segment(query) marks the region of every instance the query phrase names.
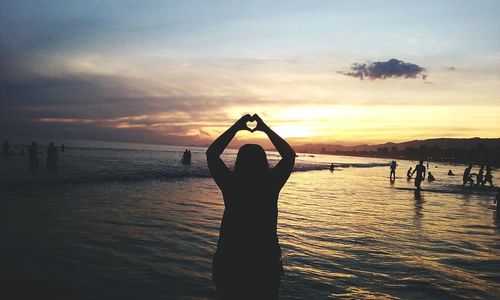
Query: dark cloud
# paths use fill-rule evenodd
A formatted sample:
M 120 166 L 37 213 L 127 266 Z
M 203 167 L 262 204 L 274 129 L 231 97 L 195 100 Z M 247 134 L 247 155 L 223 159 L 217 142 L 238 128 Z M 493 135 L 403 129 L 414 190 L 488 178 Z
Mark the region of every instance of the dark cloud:
M 351 72 L 340 72 L 341 74 L 358 78 L 362 80 L 365 78 L 372 79 L 400 78 L 417 78 L 417 76 L 421 76 L 424 81 L 427 77 L 427 75 L 422 73 L 425 72 L 425 68 L 415 64 L 407 63 L 393 58 L 387 61 L 372 62 L 366 63 L 354 63 L 351 68 Z
M 0 75 L 0 135 L 5 138 L 22 136 L 41 137 L 58 137 L 68 139 L 94 139 L 156 143 L 185 144 L 204 143 L 210 140 L 209 133 L 202 130 L 206 127 L 227 127 L 232 118 L 218 108 L 239 104 L 242 99 L 231 99 L 201 95 L 178 96 L 174 95 L 158 97 L 141 96 L 140 90 L 135 89 L 136 84 L 129 77 L 80 74 L 47 75 L 24 72 L 20 74 L 4 73 Z

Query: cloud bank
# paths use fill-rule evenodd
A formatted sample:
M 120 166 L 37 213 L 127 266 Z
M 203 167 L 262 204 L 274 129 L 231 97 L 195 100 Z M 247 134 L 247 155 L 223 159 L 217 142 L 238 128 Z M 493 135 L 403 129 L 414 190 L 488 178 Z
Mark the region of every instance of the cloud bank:
M 426 69 L 418 65 L 401 61 L 393 58 L 387 61 L 382 61 L 366 63 L 354 63 L 351 68 L 351 72 L 340 72 L 341 74 L 361 79 L 362 80 L 366 78 L 374 80 L 375 79 L 398 78 L 413 79 L 418 77 L 416 76 L 421 76 L 424 81 L 428 75 L 423 74 L 426 70 Z

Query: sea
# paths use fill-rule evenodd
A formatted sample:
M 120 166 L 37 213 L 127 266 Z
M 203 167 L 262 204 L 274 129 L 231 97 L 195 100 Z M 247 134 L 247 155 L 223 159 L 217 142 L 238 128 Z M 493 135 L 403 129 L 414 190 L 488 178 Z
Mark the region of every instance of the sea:
M 29 171 L 27 156 L 20 153 L 28 144 L 10 140 L 14 156 L 0 159 L 0 299 L 216 299 L 216 293 L 211 277 L 211 261 L 216 248 L 220 223 L 224 207 L 221 193 L 208 172 L 204 148 L 195 147 L 66 140 L 64 153 L 59 147 L 58 169 L 53 172 L 45 168 L 47 142 L 38 144 L 40 167 Z M 437 180 L 431 183 L 424 182 L 421 194 L 414 194 L 413 180 L 406 179 L 406 170 L 417 163 L 399 159 L 394 182 L 389 179 L 390 159 L 308 154 L 299 153 L 294 171 L 281 192 L 279 200 L 278 234 L 283 254 L 284 274 L 281 282 L 280 299 L 500 299 L 500 217 L 496 216 L 493 202 L 496 192 L 492 189 L 461 189 L 464 166 L 430 162 L 429 169 Z M 237 151 L 229 149 L 222 156 L 228 167 L 233 167 Z M 192 152 L 192 164 L 183 166 L 180 161 L 186 147 Z M 266 151 L 272 167 L 280 157 L 276 152 Z M 447 176 L 450 169 L 456 176 Z M 328 170 L 333 162 L 335 171 Z

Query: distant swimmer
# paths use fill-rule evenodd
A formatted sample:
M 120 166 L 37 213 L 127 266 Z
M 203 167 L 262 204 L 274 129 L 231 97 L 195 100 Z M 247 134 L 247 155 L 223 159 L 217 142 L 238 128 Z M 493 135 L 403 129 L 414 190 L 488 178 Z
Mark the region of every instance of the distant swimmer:
M 428 182 L 432 182 L 436 180 L 435 177 L 430 173 L 432 172 L 428 172 Z
M 450 169 L 447 174 L 447 175 L 452 176 L 454 176 L 454 174 L 451 169 Z
M 484 177 L 484 181 L 482 182 L 482 186 L 483 186 L 487 183 L 489 183 L 490 187 L 493 187 L 493 185 L 492 181 L 493 177 L 491 173 L 492 169 L 491 165 L 490 165 L 486 167 L 486 173 Z
M 32 142 L 32 144 L 29 148 L 28 150 L 29 158 L 29 165 L 30 169 L 35 169 L 38 167 L 39 163 L 37 155 L 38 155 L 37 145 L 36 142 Z
M 476 186 L 483 185 L 485 184 L 483 184 L 484 178 L 484 170 L 485 166 L 483 165 L 481 165 L 480 169 L 476 177 Z
M 57 166 L 56 165 L 58 161 L 58 153 L 57 149 L 54 145 L 53 142 L 50 142 L 47 150 L 46 167 L 49 170 L 53 170 L 57 169 Z
M 332 163 L 329 168 L 331 172 L 332 171 L 333 172 L 335 168 L 334 164 Z
M 474 182 L 474 181 L 471 176 L 471 174 L 472 164 L 469 164 L 467 168 L 464 170 L 463 177 L 463 182 L 462 189 L 468 183 L 466 182 L 470 182 L 470 184 L 471 188 Z
M 418 191 L 419 190 L 421 189 L 421 182 L 426 179 L 425 178 L 426 169 L 424 165 L 423 164 L 423 160 L 420 160 L 418 165 L 415 168 L 411 175 L 413 176 L 414 173 L 417 173 L 414 184 Z
M 10 149 L 10 146 L 7 140 L 5 140 L 3 144 L 2 151 L 2 155 L 4 156 L 2 157 L 9 158 L 10 154 L 11 153 L 9 149 Z
M 407 172 L 407 179 L 410 180 L 411 179 L 413 174 L 412 173 L 412 167 L 410 167 Z
M 397 164 L 395 160 L 394 159 L 391 163 L 390 168 L 390 178 L 391 180 L 395 180 L 396 176 L 395 177 L 395 173 L 397 165 Z

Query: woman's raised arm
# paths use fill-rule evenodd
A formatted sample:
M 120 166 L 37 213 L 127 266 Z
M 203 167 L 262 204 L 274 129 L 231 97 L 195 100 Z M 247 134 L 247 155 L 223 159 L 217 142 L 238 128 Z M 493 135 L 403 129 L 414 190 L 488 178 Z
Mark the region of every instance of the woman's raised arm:
M 231 172 L 227 167 L 220 157 L 220 156 L 231 141 L 239 130 L 249 130 L 246 123 L 252 119 L 250 115 L 248 114 L 242 117 L 237 121 L 211 144 L 208 148 L 206 152 L 207 160 L 209 169 L 212 176 L 219 187 L 222 188 L 228 177 L 230 176 Z
M 271 177 L 275 184 L 279 190 L 285 184 L 291 173 L 293 169 L 295 161 L 296 154 L 292 147 L 282 138 L 269 127 L 263 121 L 257 114 L 253 114 L 253 118 L 257 123 L 255 130 L 263 131 L 267 135 L 282 158 L 279 162 L 274 168 L 271 172 Z

